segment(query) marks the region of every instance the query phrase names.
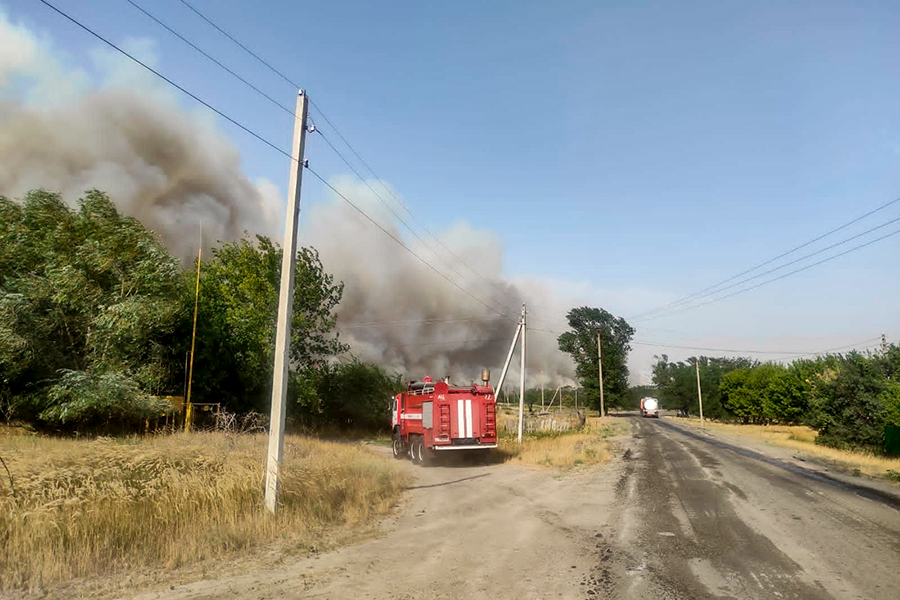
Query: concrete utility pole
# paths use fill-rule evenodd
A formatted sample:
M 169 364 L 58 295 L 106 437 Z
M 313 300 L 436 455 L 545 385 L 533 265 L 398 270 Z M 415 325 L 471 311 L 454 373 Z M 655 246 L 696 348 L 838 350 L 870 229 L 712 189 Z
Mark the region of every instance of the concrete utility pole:
M 576 413 L 578 410 L 578 398 L 577 394 L 578 390 L 577 384 L 576 383 L 575 390 L 575 407 Z
M 289 366 L 290 337 L 297 241 L 297 235 L 308 110 L 307 95 L 300 89 L 296 105 L 291 166 L 285 224 L 285 233 L 282 247 L 283 251 L 274 358 L 273 380 L 265 492 L 265 508 L 274 515 L 277 507 L 280 490 L 280 472 L 283 465 L 284 445 L 285 411 Z
M 522 443 L 524 424 L 525 381 L 526 359 L 526 307 L 523 302 L 521 316 L 521 358 L 520 381 L 520 392 L 517 439 L 519 444 Z
M 697 385 L 700 417 L 701 427 L 704 425 L 703 411 L 702 402 L 702 395 L 700 379 L 699 368 L 699 357 L 695 361 L 696 374 L 697 380 Z
M 541 406 L 543 412 L 545 410 L 544 403 L 544 388 L 543 375 L 542 373 L 541 390 Z
M 602 362 L 601 339 L 601 334 L 599 330 L 597 334 L 598 352 L 599 380 L 600 396 L 600 417 L 602 418 L 604 415 L 604 400 L 603 379 Z
M 523 324 L 521 318 L 520 318 L 502 371 L 495 393 L 495 397 L 499 398 L 508 370 Z M 507 404 L 508 402 L 508 393 L 507 395 Z

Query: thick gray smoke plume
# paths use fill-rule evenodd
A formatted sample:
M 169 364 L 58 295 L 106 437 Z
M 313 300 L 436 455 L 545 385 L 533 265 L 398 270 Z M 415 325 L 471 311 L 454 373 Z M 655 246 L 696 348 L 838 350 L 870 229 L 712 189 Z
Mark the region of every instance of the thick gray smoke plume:
M 170 92 L 120 60 L 102 52 L 94 54 L 103 81 L 92 84 L 87 76 L 58 62 L 47 43 L 0 15 L 0 89 L 6 90 L 0 98 L 0 194 L 17 197 L 38 186 L 60 192 L 71 202 L 92 187 L 108 192 L 121 209 L 157 232 L 176 255 L 189 261 L 196 251 L 200 221 L 206 241 L 238 239 L 244 231 L 269 235 L 280 242 L 283 204 L 276 186 L 266 182 L 253 183 L 241 172 L 239 151 L 205 114 L 185 111 Z M 496 383 L 511 340 L 525 291 L 543 286 L 516 286 L 501 279 L 502 249 L 493 233 L 460 223 L 448 228 L 430 225 L 442 242 L 489 281 L 485 281 L 460 264 L 433 240 L 425 246 L 401 232 L 395 219 L 365 185 L 341 178 L 333 184 L 381 224 L 470 293 L 483 299 L 490 309 L 447 282 L 335 196 L 311 208 L 300 242 L 318 248 L 327 269 L 347 285 L 339 312 L 339 329 L 355 354 L 409 377 L 450 375 L 459 384 L 477 380 L 482 368 L 491 368 Z M 544 381 L 550 386 L 567 382 L 573 366 L 556 348 L 555 334 L 534 332 L 528 336 L 529 385 Z M 152 50 L 146 42 L 131 42 L 134 50 L 152 62 Z M 516 355 L 509 382 L 518 385 L 518 359 Z M 553 302 L 552 295 L 542 291 L 541 302 Z M 464 277 L 457 276 L 449 267 L 450 262 Z M 381 196 L 393 203 L 387 191 Z
M 240 153 L 211 121 L 183 111 L 169 92 L 107 53 L 95 53 L 95 62 L 104 75 L 98 86 L 90 86 L 87 76 L 62 64 L 26 28 L 13 26 L 0 13 L 0 84 L 7 92 L 0 99 L 0 194 L 16 197 L 38 187 L 60 192 L 70 202 L 95 187 L 109 193 L 122 210 L 161 234 L 175 255 L 185 259 L 196 254 L 201 221 L 207 242 L 238 237 L 244 230 L 268 234 L 275 232 L 280 204 L 275 187 L 264 182 L 254 185 L 240 170 Z M 146 43 L 131 42 L 144 57 L 153 52 Z
M 336 196 L 327 203 L 314 206 L 310 212 L 310 226 L 302 233 L 302 242 L 319 248 L 325 267 L 346 283 L 345 297 L 338 311 L 340 332 L 360 356 L 412 377 L 450 375 L 455 382 L 468 383 L 479 378 L 481 368 L 490 368 L 496 382 L 515 330 L 521 306 L 526 299 L 523 290 L 501 278 L 502 250 L 496 237 L 490 230 L 478 230 L 460 222 L 447 229 L 431 227 L 452 255 L 435 240 L 422 235 L 426 243 L 413 239 L 404 241 L 414 252 L 432 264 L 463 289 L 458 289 L 374 226 Z M 553 334 L 534 332 L 528 339 L 529 381 L 559 382 L 572 370 L 568 358 L 558 352 Z M 396 237 L 402 238 L 401 227 L 377 197 L 365 185 L 343 177 L 332 184 Z M 385 202 L 394 202 L 393 196 L 374 181 L 368 183 Z M 511 373 L 518 374 L 518 355 Z M 483 304 L 465 292 L 482 299 Z M 475 267 L 476 273 L 464 265 Z

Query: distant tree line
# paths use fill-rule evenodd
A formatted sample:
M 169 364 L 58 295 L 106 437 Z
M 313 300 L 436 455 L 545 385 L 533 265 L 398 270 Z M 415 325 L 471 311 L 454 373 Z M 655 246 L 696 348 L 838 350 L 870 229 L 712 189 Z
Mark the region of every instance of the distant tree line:
M 900 346 L 892 343 L 885 353 L 867 353 L 853 352 L 810 359 L 798 359 L 787 365 L 776 363 L 760 363 L 748 358 L 727 358 L 695 357 L 679 362 L 670 362 L 666 355 L 659 356 L 653 368 L 653 382 L 664 408 L 695 415 L 699 412 L 695 365 L 699 361 L 704 417 L 750 424 L 805 424 L 817 430 L 819 443 L 837 447 L 859 448 L 879 452 L 883 452 L 886 429 L 900 426 Z
M 165 396 L 183 396 L 193 316 L 196 266 L 183 267 L 157 238 L 137 220 L 120 214 L 111 199 L 100 191 L 90 191 L 71 209 L 58 194 L 37 190 L 18 201 L 0 196 L 0 411 L 6 421 L 19 420 L 50 430 L 127 430 L 173 410 Z M 202 266 L 191 401 L 221 403 L 231 412 L 269 411 L 277 302 L 282 250 L 264 236 L 220 244 Z M 399 387 L 399 377 L 345 355 L 347 350 L 335 330 L 336 312 L 344 287 L 325 271 L 314 248 L 298 250 L 290 348 L 289 417 L 307 426 L 376 427 L 386 418 L 387 397 Z

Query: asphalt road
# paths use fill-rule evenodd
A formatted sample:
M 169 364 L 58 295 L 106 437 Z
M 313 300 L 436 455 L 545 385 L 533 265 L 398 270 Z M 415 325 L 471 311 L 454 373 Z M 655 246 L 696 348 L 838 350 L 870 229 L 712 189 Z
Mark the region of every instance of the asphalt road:
M 617 501 L 622 511 L 616 539 L 616 568 L 609 569 L 621 586 L 610 597 L 645 598 L 833 598 L 900 599 L 900 512 L 895 502 L 791 466 L 787 467 L 750 452 L 705 439 L 663 420 L 633 418 L 634 442 L 620 481 Z
M 302 559 L 286 559 L 268 568 L 242 569 L 231 575 L 143 595 L 144 599 L 279 598 L 357 598 L 409 600 L 489 598 L 497 600 L 631 598 L 638 599 L 767 598 L 900 598 L 900 509 L 886 499 L 800 469 L 684 431 L 665 421 L 626 417 L 633 433 L 616 440 L 616 459 L 601 468 L 558 474 L 553 471 L 509 465 L 408 467 L 417 479 L 401 512 L 382 524 L 382 536 L 336 551 Z

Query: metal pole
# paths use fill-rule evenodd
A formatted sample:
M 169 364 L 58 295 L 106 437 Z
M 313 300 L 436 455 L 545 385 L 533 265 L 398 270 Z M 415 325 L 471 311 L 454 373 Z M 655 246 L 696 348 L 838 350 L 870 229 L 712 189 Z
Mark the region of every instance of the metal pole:
M 520 390 L 517 440 L 521 445 L 523 436 L 524 420 L 525 384 L 526 354 L 526 307 L 523 303 L 521 317 L 521 357 L 520 380 Z
M 190 355 L 188 378 L 187 392 L 185 400 L 185 417 L 184 430 L 186 433 L 190 432 L 192 417 L 191 390 L 192 392 L 192 376 L 194 356 L 199 296 L 199 291 L 200 275 L 202 252 L 202 244 L 198 251 L 197 272 L 195 294 L 195 307 L 193 317 L 193 324 Z
M 518 324 L 502 371 L 495 393 L 495 397 L 499 398 L 508 370 L 522 326 L 521 318 Z
M 600 400 L 600 417 L 602 418 L 604 414 L 604 401 L 603 378 L 602 363 L 601 340 L 601 334 L 599 330 L 597 334 L 598 352 L 599 378 Z
M 541 390 L 541 405 L 542 413 L 545 409 L 544 404 L 544 388 L 543 375 L 542 373 Z
M 296 106 L 291 165 L 284 236 L 275 348 L 269 439 L 266 473 L 265 508 L 274 515 L 277 507 L 280 488 L 280 472 L 283 463 L 284 445 L 285 410 L 289 369 L 290 329 L 291 323 L 297 242 L 297 235 L 304 156 L 305 137 L 307 131 L 308 99 L 303 90 L 299 90 Z
M 697 358 L 695 362 L 697 381 L 697 385 L 699 405 L 700 418 L 701 428 L 704 424 L 703 412 L 702 401 L 702 396 L 700 379 L 699 368 L 699 358 Z

